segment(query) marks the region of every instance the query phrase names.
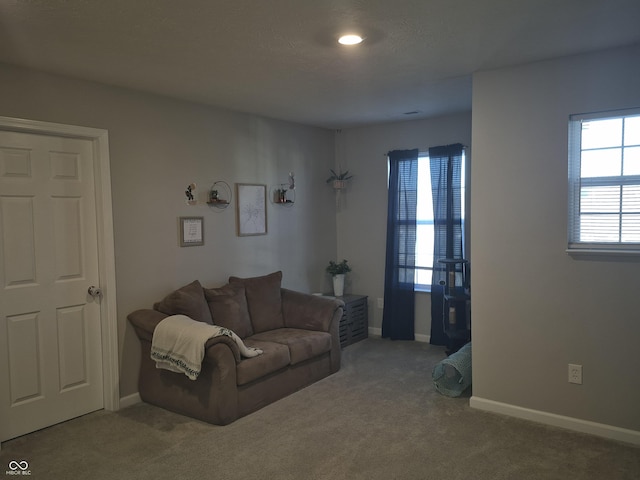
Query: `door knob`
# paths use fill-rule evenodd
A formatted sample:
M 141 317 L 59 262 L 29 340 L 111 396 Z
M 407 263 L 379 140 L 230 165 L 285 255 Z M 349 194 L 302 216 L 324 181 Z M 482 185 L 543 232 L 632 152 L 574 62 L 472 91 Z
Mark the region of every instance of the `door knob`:
M 100 297 L 102 294 L 102 290 L 99 288 L 94 286 L 90 286 L 88 289 L 89 296 L 90 295 L 94 297 Z

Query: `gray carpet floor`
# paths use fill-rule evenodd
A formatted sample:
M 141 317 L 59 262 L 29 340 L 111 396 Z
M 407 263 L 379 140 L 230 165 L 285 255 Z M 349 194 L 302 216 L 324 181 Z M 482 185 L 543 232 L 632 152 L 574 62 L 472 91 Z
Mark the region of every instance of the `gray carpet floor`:
M 140 404 L 114 412 L 97 412 L 3 443 L 0 455 L 0 476 L 10 462 L 26 460 L 33 479 L 210 479 L 466 479 L 596 479 L 619 480 L 640 478 L 640 447 L 476 410 L 469 408 L 469 390 L 460 398 L 445 397 L 436 392 L 430 379 L 433 366 L 445 357 L 443 348 L 415 342 L 400 342 L 371 338 L 345 348 L 342 369 L 337 373 L 228 426 L 213 426 L 145 404 Z

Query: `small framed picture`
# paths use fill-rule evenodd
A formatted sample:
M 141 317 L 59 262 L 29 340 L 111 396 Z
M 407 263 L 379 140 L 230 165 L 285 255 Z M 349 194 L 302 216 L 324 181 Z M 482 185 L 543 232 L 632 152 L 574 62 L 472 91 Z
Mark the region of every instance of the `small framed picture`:
M 203 217 L 179 217 L 180 233 L 180 247 L 193 246 L 200 246 L 204 245 Z
M 266 185 L 262 184 L 236 184 L 236 191 L 237 207 L 236 212 L 237 236 L 246 236 L 263 235 L 267 234 L 266 190 Z

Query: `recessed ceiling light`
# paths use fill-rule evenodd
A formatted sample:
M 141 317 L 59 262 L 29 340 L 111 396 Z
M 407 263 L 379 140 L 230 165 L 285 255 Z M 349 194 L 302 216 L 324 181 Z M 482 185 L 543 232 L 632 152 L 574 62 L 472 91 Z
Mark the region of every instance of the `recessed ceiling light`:
M 353 34 L 347 34 L 349 35 L 344 35 L 339 38 L 338 42 L 343 45 L 355 45 L 360 43 L 364 40 L 361 36 Z

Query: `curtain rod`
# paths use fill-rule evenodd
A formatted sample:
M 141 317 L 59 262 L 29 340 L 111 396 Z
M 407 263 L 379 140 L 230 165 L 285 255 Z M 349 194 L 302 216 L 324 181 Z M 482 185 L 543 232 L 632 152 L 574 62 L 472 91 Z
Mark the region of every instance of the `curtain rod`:
M 466 145 L 462 145 L 464 151 L 470 147 Z M 385 157 L 388 157 L 389 152 L 385 152 L 387 153 L 383 153 L 384 158 Z M 432 147 L 428 147 L 426 151 L 430 150 L 428 149 Z M 418 151 L 422 152 L 425 150 L 420 150 Z

